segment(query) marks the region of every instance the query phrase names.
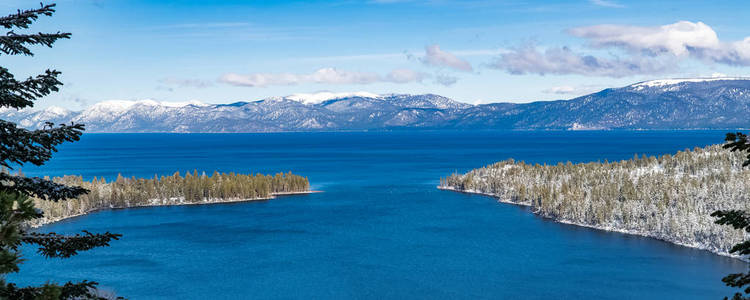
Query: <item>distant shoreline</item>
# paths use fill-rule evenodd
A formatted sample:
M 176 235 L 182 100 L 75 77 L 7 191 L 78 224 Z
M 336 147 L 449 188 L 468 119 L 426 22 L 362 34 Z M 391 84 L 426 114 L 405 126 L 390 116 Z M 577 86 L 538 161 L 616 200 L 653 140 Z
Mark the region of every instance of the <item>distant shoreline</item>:
M 225 199 L 207 199 L 203 202 L 190 203 L 184 202 L 180 203 L 164 204 L 157 203 L 149 204 L 141 204 L 124 207 L 113 207 L 96 209 L 77 214 L 75 214 L 63 217 L 53 218 L 49 218 L 44 217 L 37 222 L 31 223 L 30 222 L 29 227 L 34 228 L 38 228 L 61 221 L 78 217 L 105 210 L 114 210 L 140 208 L 151 207 L 182 206 L 193 205 L 207 205 L 216 204 L 237 203 L 257 201 L 271 200 L 279 197 L 299 195 L 304 195 L 316 193 L 321 193 L 324 191 L 310 190 L 309 191 L 272 193 L 270 197 Z
M 620 128 L 598 129 L 576 129 L 574 130 L 566 128 L 543 128 L 539 129 L 531 128 L 505 128 L 491 129 L 439 128 L 408 128 L 383 128 L 352 130 L 298 130 L 276 131 L 240 131 L 232 132 L 208 131 L 186 132 L 164 131 L 134 132 L 129 131 L 125 132 L 91 131 L 87 131 L 85 135 L 134 134 L 172 134 L 179 135 L 202 134 L 278 134 L 305 133 L 378 133 L 401 132 L 440 132 L 444 131 L 463 132 L 491 132 L 495 131 L 518 132 L 568 132 L 572 131 L 579 132 L 636 132 L 651 131 L 655 132 L 664 131 L 727 131 L 748 130 L 750 127 L 742 128 Z

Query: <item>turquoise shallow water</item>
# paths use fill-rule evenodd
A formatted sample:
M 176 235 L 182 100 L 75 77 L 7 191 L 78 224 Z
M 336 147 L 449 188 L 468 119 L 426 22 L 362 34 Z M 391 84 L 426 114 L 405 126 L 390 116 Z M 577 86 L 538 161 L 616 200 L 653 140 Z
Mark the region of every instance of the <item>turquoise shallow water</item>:
M 27 247 L 24 253 L 31 259 L 10 279 L 27 283 L 92 279 L 130 299 L 165 299 L 312 298 L 321 299 L 444 298 L 532 298 L 580 299 L 719 298 L 730 293 L 719 280 L 724 274 L 748 268 L 743 262 L 651 239 L 560 224 L 537 217 L 522 207 L 498 203 L 493 198 L 436 190 L 439 177 L 509 158 L 531 162 L 614 160 L 631 158 L 635 153 L 653 155 L 721 142 L 724 132 L 506 132 L 474 131 L 466 132 L 294 133 L 262 134 L 86 134 L 81 142 L 64 146 L 51 162 L 41 168 L 25 167 L 23 172 L 32 175 L 80 174 L 85 177 L 146 176 L 192 170 L 276 173 L 289 170 L 309 177 L 313 188 L 325 193 L 282 197 L 268 201 L 198 206 L 157 207 L 104 211 L 46 226 L 42 230 L 59 232 L 110 231 L 125 234 L 109 248 L 96 249 L 67 260 L 44 260 Z

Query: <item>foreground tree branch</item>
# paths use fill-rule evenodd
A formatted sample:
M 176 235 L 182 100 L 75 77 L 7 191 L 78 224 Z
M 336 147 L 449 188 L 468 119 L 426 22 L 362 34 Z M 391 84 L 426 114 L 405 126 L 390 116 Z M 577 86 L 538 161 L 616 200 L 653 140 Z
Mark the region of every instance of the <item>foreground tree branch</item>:
M 43 213 L 35 207 L 29 197 L 35 197 L 48 201 L 60 201 L 77 197 L 89 192 L 80 186 L 67 186 L 43 178 L 12 175 L 4 171 L 0 175 L 0 299 L 105 299 L 97 295 L 96 281 L 69 282 L 64 284 L 48 283 L 41 286 L 18 287 L 13 283 L 4 282 L 5 274 L 19 271 L 19 266 L 23 261 L 19 250 L 23 244 L 37 246 L 39 254 L 47 258 L 66 258 L 97 247 L 109 246 L 110 242 L 119 239 L 121 235 L 108 232 L 97 235 L 84 230 L 82 234 L 68 235 L 36 232 L 28 230 L 28 222 L 43 217 Z M 28 163 L 39 166 L 47 162 L 61 143 L 79 141 L 85 127 L 81 124 L 62 124 L 58 126 L 48 122 L 42 130 L 27 130 L 5 120 L 0 120 L 0 166 L 8 169 Z M 41 16 L 51 16 L 54 11 L 54 3 L 35 9 L 25 10 L 0 18 L 0 26 L 11 30 L 0 36 L 0 55 L 19 55 L 34 56 L 29 46 L 38 45 L 52 47 L 57 40 L 70 38 L 71 33 L 16 33 L 12 29 L 26 29 Z M 34 101 L 58 91 L 62 84 L 57 77 L 62 73 L 55 70 L 48 70 L 42 74 L 19 80 L 6 68 L 0 66 L 0 108 L 21 109 L 34 106 Z
M 750 233 L 750 216 L 747 212 L 740 210 L 717 210 L 710 215 L 718 219 L 714 222 L 721 225 L 729 225 L 736 229 L 744 230 L 746 233 Z M 733 295 L 732 299 L 738 300 L 743 299 L 750 299 L 750 271 L 746 273 L 736 273 L 728 275 L 721 280 L 728 286 L 738 288 L 748 287 L 743 290 L 744 294 L 738 292 Z M 750 152 L 750 146 L 747 135 L 737 131 L 737 133 L 727 133 L 725 140 L 727 142 L 723 147 L 731 151 Z M 733 246 L 729 252 L 745 256 L 750 255 L 750 240 L 746 240 Z M 750 165 L 750 153 L 748 153 L 745 160 L 742 165 L 744 167 Z

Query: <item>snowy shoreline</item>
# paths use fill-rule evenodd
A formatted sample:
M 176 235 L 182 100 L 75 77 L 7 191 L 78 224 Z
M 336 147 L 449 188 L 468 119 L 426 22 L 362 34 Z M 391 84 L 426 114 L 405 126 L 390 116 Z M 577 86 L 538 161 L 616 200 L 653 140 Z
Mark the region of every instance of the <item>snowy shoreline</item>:
M 68 219 L 82 216 L 102 210 L 110 210 L 125 209 L 149 207 L 170 206 L 197 205 L 226 204 L 227 203 L 235 203 L 270 200 L 279 197 L 297 195 L 302 195 L 316 193 L 321 193 L 321 191 L 308 190 L 310 191 L 292 192 L 286 192 L 272 193 L 270 197 L 250 198 L 239 198 L 221 199 L 217 198 L 211 199 L 206 199 L 202 202 L 198 202 L 192 203 L 188 202 L 184 202 L 184 198 L 172 198 L 167 201 L 180 201 L 173 203 L 157 203 L 157 201 L 162 201 L 162 199 L 152 199 L 150 204 L 141 204 L 129 205 L 125 207 L 114 207 L 95 209 L 62 217 L 52 218 L 44 217 L 28 225 L 32 228 L 39 228 L 43 226 Z
M 536 212 L 532 211 L 534 215 L 560 223 L 564 224 L 585 227 L 605 231 L 614 232 L 651 238 L 677 245 L 707 251 L 719 255 L 737 259 L 746 262 L 750 262 L 750 257 L 744 257 L 716 249 L 712 249 L 703 245 L 697 244 L 690 244 L 672 240 L 668 238 L 657 236 L 649 232 L 636 231 L 617 228 L 606 226 L 600 226 L 567 220 L 565 219 L 559 219 L 548 216 L 542 215 Z M 527 207 L 531 207 L 531 204 L 510 201 L 502 198 L 499 195 L 491 193 L 487 193 L 476 190 L 464 190 L 448 186 L 437 186 L 438 189 L 443 190 L 469 194 L 474 194 L 492 197 L 501 203 Z

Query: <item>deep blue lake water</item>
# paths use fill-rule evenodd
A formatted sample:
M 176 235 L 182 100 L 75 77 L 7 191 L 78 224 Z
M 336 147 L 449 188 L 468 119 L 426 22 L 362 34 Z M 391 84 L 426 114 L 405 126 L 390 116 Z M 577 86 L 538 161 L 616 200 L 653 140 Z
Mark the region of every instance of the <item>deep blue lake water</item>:
M 719 279 L 729 272 L 747 270 L 744 262 L 651 239 L 560 224 L 537 217 L 522 207 L 498 203 L 493 198 L 436 190 L 440 177 L 509 158 L 531 162 L 585 161 L 628 159 L 636 153 L 654 155 L 722 142 L 724 132 L 679 131 L 675 132 L 401 132 L 234 134 L 85 134 L 82 141 L 62 147 L 50 163 L 40 168 L 24 167 L 23 172 L 30 175 L 82 174 L 86 179 L 96 176 L 150 176 L 190 170 L 276 173 L 287 170 L 309 177 L 313 188 L 325 193 L 283 197 L 268 201 L 196 206 L 157 207 L 104 211 L 46 226 L 41 230 L 60 232 L 111 231 L 125 235 L 110 247 L 96 249 L 67 260 L 43 259 L 26 247 L 24 254 L 31 259 L 10 279 L 27 283 L 91 279 L 129 299 L 231 299 L 254 298 L 373 299 L 391 298 L 628 299 L 717 299 L 731 293 Z

